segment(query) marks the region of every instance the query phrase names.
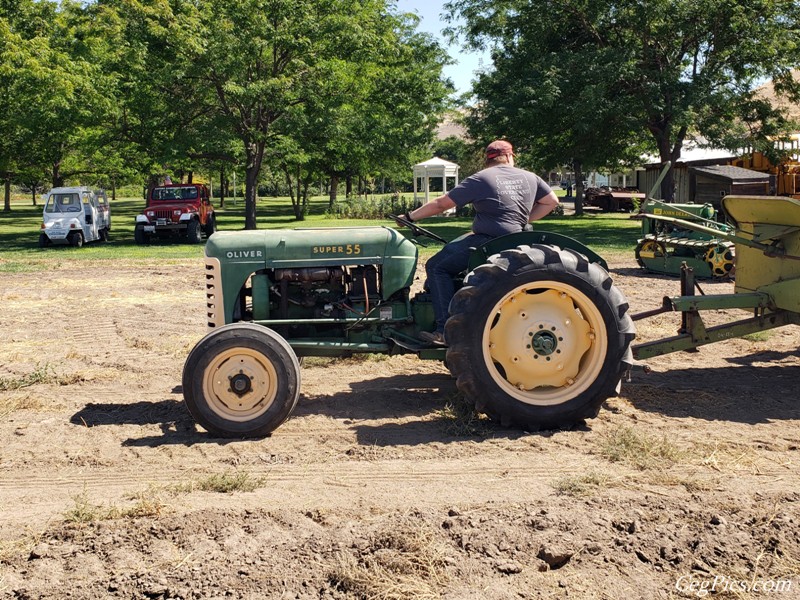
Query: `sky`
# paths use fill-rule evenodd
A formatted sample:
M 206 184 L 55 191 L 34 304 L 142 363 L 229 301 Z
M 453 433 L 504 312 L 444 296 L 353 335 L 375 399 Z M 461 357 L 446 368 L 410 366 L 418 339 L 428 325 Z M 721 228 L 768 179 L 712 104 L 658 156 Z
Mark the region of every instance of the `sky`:
M 465 52 L 458 44 L 449 45 L 445 37 L 441 34 L 441 30 L 449 25 L 441 16 L 445 11 L 443 7 L 446 0 L 395 0 L 398 12 L 405 12 L 416 13 L 420 18 L 419 30 L 428 33 L 433 34 L 456 62 L 456 64 L 446 66 L 442 72 L 455 84 L 457 96 L 470 90 L 475 70 L 481 69 L 490 63 L 488 53 Z

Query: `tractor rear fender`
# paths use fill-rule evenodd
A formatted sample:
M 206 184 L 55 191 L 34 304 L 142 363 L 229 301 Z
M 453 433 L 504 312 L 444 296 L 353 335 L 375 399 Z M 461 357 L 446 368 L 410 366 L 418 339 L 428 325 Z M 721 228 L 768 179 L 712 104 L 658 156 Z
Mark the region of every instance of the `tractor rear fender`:
M 608 266 L 605 260 L 581 242 L 567 236 L 553 232 L 539 231 L 525 231 L 517 233 L 510 234 L 496 238 L 474 249 L 470 256 L 468 271 L 472 271 L 478 266 L 486 262 L 488 257 L 496 254 L 504 250 L 516 248 L 525 245 L 542 244 L 558 246 L 563 249 L 571 249 L 587 257 L 590 262 L 598 264 L 608 271 Z

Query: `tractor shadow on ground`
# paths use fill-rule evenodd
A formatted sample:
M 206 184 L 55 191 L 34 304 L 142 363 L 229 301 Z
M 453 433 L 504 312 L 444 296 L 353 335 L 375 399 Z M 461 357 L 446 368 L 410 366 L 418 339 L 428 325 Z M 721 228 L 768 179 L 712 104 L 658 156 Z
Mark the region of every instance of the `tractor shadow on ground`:
M 800 381 L 800 365 L 790 364 L 763 365 L 759 363 L 794 355 L 798 353 L 761 352 L 752 355 L 727 359 L 731 366 L 710 368 L 686 368 L 647 374 L 635 371 L 632 382 L 623 384 L 621 395 L 629 400 L 637 409 L 677 418 L 693 418 L 711 421 L 723 421 L 756 424 L 777 420 L 800 419 L 800 403 L 797 398 L 797 386 Z
M 104 426 L 133 425 L 137 426 L 158 425 L 162 432 L 162 436 L 149 436 L 145 438 L 125 440 L 122 446 L 158 446 L 164 444 L 183 444 L 190 445 L 199 441 L 205 441 L 196 430 L 194 422 L 182 402 L 175 400 L 164 400 L 157 402 L 138 402 L 130 404 L 88 403 L 70 418 L 70 423 L 77 426 L 90 428 Z
M 514 437 L 527 435 L 520 431 L 503 429 L 487 420 L 465 414 L 452 377 L 448 374 L 402 374 L 349 383 L 349 390 L 328 394 L 301 395 L 290 419 L 320 415 L 341 422 L 343 427 L 355 430 L 358 443 L 365 446 L 409 446 L 433 442 L 448 443 L 471 439 L 479 441 L 491 437 Z M 124 405 L 105 403 L 89 403 L 69 419 L 72 424 L 83 427 L 131 425 L 158 425 L 162 434 L 127 439 L 121 444 L 126 447 L 157 447 L 167 445 L 226 444 L 257 439 L 220 438 L 211 436 L 198 427 L 180 400 L 164 400 L 157 402 L 140 402 Z M 176 387 L 172 392 L 181 394 L 181 387 Z
M 336 419 L 366 420 L 423 416 L 442 408 L 448 399 L 456 394 L 455 380 L 448 374 L 433 373 L 435 374 L 400 374 L 359 381 L 349 382 L 349 391 L 309 396 L 301 392 L 301 397 L 293 414 L 297 416 L 320 414 Z
M 533 435 L 549 436 L 552 432 L 531 433 L 502 427 L 483 416 L 475 414 L 457 390 L 454 378 L 448 374 L 403 374 L 350 383 L 350 391 L 323 396 L 302 397 L 294 413 L 295 417 L 307 415 L 324 415 L 341 421 L 355 432 L 358 443 L 363 446 L 392 447 L 424 445 L 433 442 L 445 444 L 468 441 L 479 442 L 493 438 L 516 439 Z

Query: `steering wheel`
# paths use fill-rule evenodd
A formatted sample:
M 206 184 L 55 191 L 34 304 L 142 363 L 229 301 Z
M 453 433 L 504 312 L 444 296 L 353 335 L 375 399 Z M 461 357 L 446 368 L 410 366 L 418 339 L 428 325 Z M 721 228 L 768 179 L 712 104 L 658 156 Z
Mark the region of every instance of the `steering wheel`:
M 410 229 L 414 237 L 420 236 L 420 235 L 437 241 L 443 244 L 447 244 L 447 241 L 433 232 L 423 228 L 410 221 L 402 215 L 396 215 L 388 214 L 389 217 L 397 222 Z

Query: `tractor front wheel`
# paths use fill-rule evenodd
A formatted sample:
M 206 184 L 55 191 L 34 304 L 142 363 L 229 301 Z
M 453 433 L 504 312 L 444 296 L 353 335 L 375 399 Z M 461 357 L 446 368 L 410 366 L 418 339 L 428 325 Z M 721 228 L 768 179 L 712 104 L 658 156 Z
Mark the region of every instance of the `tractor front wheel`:
M 506 426 L 518 427 L 530 431 L 568 427 L 595 416 L 605 399 L 618 393 L 622 374 L 632 363 L 630 345 L 635 335 L 626 300 L 603 268 L 575 252 L 545 245 L 533 245 L 501 252 L 473 271 L 452 300 L 445 335 L 448 342 L 447 364 L 457 380 L 457 386 L 479 411 Z
M 246 323 L 234 323 L 216 329 L 201 339 L 190 353 L 184 366 L 182 384 L 186 406 L 196 421 L 210 433 L 220 437 L 260 437 L 268 435 L 288 418 L 298 401 L 300 384 L 300 367 L 294 351 L 280 335 L 262 326 Z

